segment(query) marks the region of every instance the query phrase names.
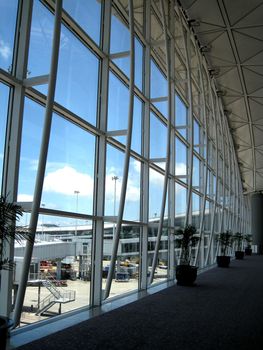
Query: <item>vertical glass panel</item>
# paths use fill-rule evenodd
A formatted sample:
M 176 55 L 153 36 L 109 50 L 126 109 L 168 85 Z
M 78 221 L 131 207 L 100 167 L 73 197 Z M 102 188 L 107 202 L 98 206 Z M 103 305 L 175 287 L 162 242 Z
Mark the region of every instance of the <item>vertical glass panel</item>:
M 205 208 L 204 225 L 204 230 L 206 231 L 210 231 L 211 227 L 211 211 L 212 207 L 211 206 L 211 202 L 207 201 L 206 200 Z
M 28 73 L 29 77 L 31 77 L 49 74 L 51 57 L 52 45 L 53 30 L 54 22 L 54 17 L 48 9 L 39 1 L 33 1 L 33 8 L 31 28 L 30 39 L 29 51 L 28 64 Z M 47 84 L 43 87 L 38 86 L 37 89 L 42 92 L 46 93 L 47 89 Z
M 119 295 L 138 289 L 140 257 L 140 234 L 141 228 L 140 226 L 122 225 L 121 229 L 119 245 L 118 246 L 117 257 L 115 267 L 115 272 L 113 278 L 109 298 Z M 114 224 L 108 223 L 104 223 L 103 258 L 102 285 L 102 289 L 105 289 L 112 252 L 112 246 L 114 230 Z
M 6 71 L 11 72 L 12 68 L 13 52 L 15 32 L 17 15 L 17 11 L 18 1 L 16 0 L 1 0 L 0 3 L 0 68 Z
M 197 188 L 198 190 L 200 186 L 200 160 L 195 156 L 193 156 L 193 171 L 192 186 Z
M 181 181 L 186 182 L 187 182 L 187 152 L 188 150 L 185 144 L 176 137 L 175 144 L 175 158 L 176 162 L 175 167 L 175 175 L 179 177 L 180 177 Z
M 167 97 L 167 82 L 165 77 L 161 71 L 153 60 L 151 60 L 151 86 L 150 95 L 153 100 L 153 98 L 162 97 Z
M 22 135 L 21 152 L 20 160 L 19 177 L 18 196 L 18 200 L 24 202 L 31 202 L 33 198 L 33 194 L 34 190 L 37 167 L 39 156 L 41 139 L 42 135 L 42 131 L 44 119 L 44 107 L 38 104 L 27 98 L 25 98 L 24 110 L 23 123 Z
M 163 228 L 159 248 L 158 253 L 157 264 L 154 275 L 153 283 L 157 283 L 162 281 L 167 278 L 168 255 L 168 232 L 167 228 Z M 149 226 L 148 233 L 148 276 L 152 270 L 152 266 L 155 249 L 156 243 L 156 239 L 158 232 L 158 223 L 153 223 Z M 163 225 L 166 226 L 166 223 Z
M 42 197 L 42 201 L 46 207 L 79 213 L 92 214 L 93 208 L 94 169 L 95 141 L 95 137 L 77 126 L 54 114 L 53 118 L 45 176 Z
M 158 165 L 163 168 L 165 168 L 166 149 L 167 135 L 167 128 L 160 119 L 156 117 L 153 113 L 151 113 L 150 118 L 150 158 L 163 158 L 163 161 L 158 162 L 154 162 Z
M 124 153 L 109 145 L 107 145 L 106 166 L 105 202 L 105 215 L 110 216 L 117 216 L 118 214 L 120 196 L 122 181 L 123 170 L 124 158 Z
M 186 215 L 187 205 L 187 189 L 181 185 L 177 183 L 175 183 L 175 227 L 183 227 L 184 225 Z
M 7 121 L 8 105 L 10 88 L 5 85 L 1 83 L 0 84 L 0 189 L 1 191 L 2 178 L 3 166 L 4 154 L 5 142 L 6 126 Z
M 200 127 L 196 120 L 194 118 L 194 148 L 199 154 L 200 150 Z
M 188 125 L 187 116 L 187 108 L 178 95 L 175 95 L 175 124 L 180 134 L 185 138 L 187 138 L 187 123 Z
M 86 47 L 67 29 L 63 25 L 61 36 L 59 58 L 58 72 L 57 79 L 55 100 L 71 111 L 96 126 L 97 103 L 98 83 L 99 59 Z
M 117 54 L 126 53 L 121 55 L 121 57 L 113 57 L 112 59 L 115 64 L 130 78 L 130 35 L 128 27 L 124 23 L 119 14 L 113 9 L 113 12 L 111 20 L 111 29 L 110 54 Z M 135 83 L 138 88 L 142 91 L 142 83 L 143 51 L 143 47 L 139 40 L 135 36 Z
M 164 176 L 156 171 L 150 168 L 149 173 L 149 221 L 154 220 L 154 222 L 158 222 L 160 217 L 162 200 L 164 178 Z M 165 216 L 167 216 L 167 206 L 166 204 L 165 212 Z
M 55 315 L 63 314 L 85 306 L 89 305 L 90 295 L 91 261 L 92 233 L 92 223 L 79 219 L 77 224 L 70 218 L 56 216 L 56 217 L 40 214 L 36 231 L 36 239 L 34 245 L 34 253 L 31 261 L 21 320 L 22 325 L 35 322 L 46 319 L 49 319 Z M 18 284 L 20 280 L 25 247 L 21 245 L 15 245 L 15 258 L 16 266 L 14 280 L 14 284 Z
M 140 185 L 141 177 L 140 179 L 141 173 L 141 162 L 138 161 L 133 158 L 130 158 L 130 162 L 127 187 L 125 202 L 124 212 L 123 216 L 124 220 L 130 220 L 139 221 L 140 217 Z
M 127 128 L 128 113 L 129 99 L 129 93 L 128 89 L 114 74 L 110 72 L 109 77 L 109 92 L 108 109 L 108 113 L 107 130 L 111 131 L 114 130 L 126 130 Z
M 200 198 L 197 194 L 193 193 L 192 194 L 192 224 L 198 229 L 199 229 L 200 221 Z
M 100 35 L 101 13 L 101 3 L 96 0 L 88 0 L 90 1 L 82 0 L 75 1 L 69 0 L 63 0 L 63 7 L 91 38 L 99 45 L 100 39 Z
M 124 157 L 124 153 L 113 147 L 107 144 L 106 176 L 105 199 L 105 215 L 110 216 L 118 216 L 119 204 L 123 175 Z M 132 158 L 131 157 L 130 162 L 125 202 L 124 219 L 129 220 L 139 220 L 140 210 L 140 181 L 141 163 Z
M 108 112 L 108 116 L 107 127 L 108 131 L 123 130 L 127 130 L 128 124 L 129 93 L 128 88 L 112 73 L 110 73 L 109 78 L 109 93 Z M 132 133 L 132 139 L 131 148 L 135 151 L 140 154 L 141 152 L 141 141 L 142 119 L 143 104 L 140 99 L 136 96 L 134 96 L 133 126 Z M 114 136 L 115 139 L 124 144 L 126 144 L 126 136 Z

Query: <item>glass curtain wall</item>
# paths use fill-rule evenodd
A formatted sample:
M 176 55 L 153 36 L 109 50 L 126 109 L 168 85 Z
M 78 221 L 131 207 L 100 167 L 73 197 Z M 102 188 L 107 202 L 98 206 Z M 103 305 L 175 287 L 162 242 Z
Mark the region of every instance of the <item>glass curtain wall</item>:
M 174 271 L 180 251 L 174 246 L 174 231 L 187 224 L 195 225 L 201 239 L 194 254 L 200 268 L 214 264 L 217 249 L 216 234 L 227 229 L 247 232 L 249 228 L 249 206 L 242 194 L 240 177 L 233 145 L 222 106 L 204 60 L 182 10 L 175 1 L 136 1 L 136 7 L 130 11 L 128 0 L 108 1 L 63 0 L 58 66 L 47 157 L 45 162 L 40 204 L 36 215 L 34 251 L 30 255 L 25 244 L 15 245 L 14 256 L 16 267 L 14 273 L 4 272 L 11 282 L 1 291 L 5 306 L 0 305 L 2 315 L 14 310 L 21 326 L 84 307 L 98 306 L 112 298 L 143 289 L 175 277 Z M 29 227 L 38 178 L 45 122 L 55 17 L 55 1 L 37 0 L 24 2 L 2 0 L 0 6 L 0 169 L 1 192 L 11 200 L 21 204 L 24 214 L 20 224 Z M 25 288 L 24 305 L 19 305 L 15 295 Z M 22 277 L 24 259 L 30 259 L 27 278 Z M 18 35 L 20 27 L 24 35 Z M 135 27 L 129 22 L 132 17 Z

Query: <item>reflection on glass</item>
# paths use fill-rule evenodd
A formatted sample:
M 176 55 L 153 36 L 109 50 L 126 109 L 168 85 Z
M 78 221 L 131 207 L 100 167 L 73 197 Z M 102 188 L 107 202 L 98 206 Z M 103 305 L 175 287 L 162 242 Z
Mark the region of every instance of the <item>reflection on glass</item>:
M 118 247 L 116 263 L 109 298 L 139 289 L 138 288 L 140 257 L 140 235 L 141 227 L 123 224 L 121 228 L 120 238 Z M 105 289 L 112 253 L 112 249 L 114 230 L 114 223 L 104 223 L 103 251 L 102 272 L 102 289 Z
M 99 44 L 100 38 L 100 33 L 101 11 L 101 3 L 96 0 L 88 0 L 90 1 L 82 0 L 75 1 L 69 0 L 63 0 L 63 7 L 72 17 L 83 29 L 97 44 Z
M 62 217 L 39 214 L 33 253 L 31 261 L 21 320 L 21 324 L 27 324 L 50 318 L 50 315 L 65 313 L 89 305 L 91 270 L 92 222 L 79 219 L 78 220 Z M 15 246 L 15 257 L 16 267 L 14 281 L 15 286 L 20 279 L 21 268 L 25 251 L 25 244 Z
M 0 3 L 0 68 L 11 73 L 12 69 L 13 52 L 15 31 L 17 15 L 17 10 L 18 0 L 1 0 Z
M 1 83 L 0 84 L 0 185 L 2 182 L 2 176 L 3 166 L 4 154 L 5 140 L 6 126 L 8 109 L 9 91 L 11 90 L 7 86 Z

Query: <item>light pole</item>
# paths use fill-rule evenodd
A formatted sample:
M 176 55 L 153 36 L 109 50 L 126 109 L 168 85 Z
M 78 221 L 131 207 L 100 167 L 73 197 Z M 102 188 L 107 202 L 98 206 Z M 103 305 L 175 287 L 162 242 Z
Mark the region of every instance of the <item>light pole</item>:
M 41 225 L 42 231 L 42 240 L 46 241 L 46 236 L 44 240 L 44 214 L 42 214 L 42 221 Z M 41 203 L 41 207 L 45 208 L 45 204 L 43 203 Z
M 116 183 L 119 178 L 117 177 L 119 176 L 113 176 L 112 179 L 114 182 L 114 211 L 113 209 L 114 213 L 114 218 L 116 215 Z M 115 233 L 115 224 L 114 222 L 113 229 L 113 237 Z
M 76 213 L 78 213 L 78 198 L 80 191 L 76 190 L 74 190 L 74 194 L 76 194 Z M 77 229 L 78 221 L 76 218 L 75 227 L 75 236 L 77 236 Z

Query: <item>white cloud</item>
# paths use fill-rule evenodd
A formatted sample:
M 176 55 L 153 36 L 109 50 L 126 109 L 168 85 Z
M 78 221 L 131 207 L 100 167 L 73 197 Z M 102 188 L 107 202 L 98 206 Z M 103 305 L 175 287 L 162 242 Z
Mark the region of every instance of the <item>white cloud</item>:
M 4 59 L 6 60 L 11 56 L 12 52 L 10 47 L 8 43 L 6 43 L 2 40 L 0 40 L 0 54 L 3 58 Z
M 93 196 L 93 177 L 87 174 L 79 172 L 73 168 L 69 166 L 64 166 L 64 167 L 56 170 L 47 174 L 44 180 L 44 191 L 49 192 L 53 192 L 62 194 L 67 195 L 73 195 L 75 190 L 79 191 L 79 196 Z
M 186 170 L 186 164 L 182 163 L 177 163 L 176 166 L 176 175 L 186 175 L 187 171 Z
M 19 202 L 32 202 L 33 200 L 33 195 L 23 194 L 19 194 L 17 200 Z
M 113 168 L 111 168 L 110 171 L 106 177 L 106 199 L 111 201 L 114 202 L 115 181 L 111 179 L 113 178 L 112 177 L 116 176 L 117 171 Z M 129 201 L 135 202 L 139 200 L 140 196 L 140 189 L 136 185 L 131 179 L 129 179 L 127 185 L 126 200 Z M 120 176 L 116 182 L 116 201 L 119 201 L 121 192 L 122 178 Z

